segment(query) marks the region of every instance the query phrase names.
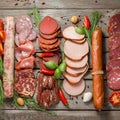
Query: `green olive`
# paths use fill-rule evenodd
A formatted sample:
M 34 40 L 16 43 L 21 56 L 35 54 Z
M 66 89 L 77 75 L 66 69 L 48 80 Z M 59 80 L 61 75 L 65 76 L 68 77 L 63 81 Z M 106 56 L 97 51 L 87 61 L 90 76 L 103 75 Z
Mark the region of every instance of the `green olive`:
M 75 29 L 75 32 L 79 34 L 85 34 L 85 32 L 84 27 L 79 27 Z
M 57 65 L 54 61 L 49 61 L 45 63 L 45 66 L 50 69 L 56 69 L 58 67 L 58 63 Z
M 58 67 L 55 71 L 54 76 L 56 79 L 59 79 L 62 73 L 61 72 L 59 68 Z

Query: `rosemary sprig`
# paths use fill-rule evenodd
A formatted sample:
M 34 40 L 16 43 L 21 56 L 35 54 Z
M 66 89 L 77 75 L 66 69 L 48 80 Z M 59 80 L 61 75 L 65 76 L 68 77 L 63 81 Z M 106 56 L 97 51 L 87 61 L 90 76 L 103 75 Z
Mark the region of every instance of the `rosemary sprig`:
M 26 106 L 32 108 L 36 110 L 41 110 L 39 111 L 45 112 L 51 115 L 55 116 L 57 114 L 55 112 L 51 112 L 43 108 L 42 108 L 37 104 L 36 100 L 32 97 L 33 98 L 23 98 L 24 101 Z M 17 92 L 15 90 L 14 93 L 13 100 L 11 105 L 17 108 L 18 108 L 22 107 L 17 103 L 17 99 L 19 96 Z
M 3 106 L 5 98 L 5 97 L 3 89 L 3 84 L 1 79 L 0 81 L 0 106 Z
M 3 63 L 1 55 L 0 57 L 0 76 L 2 76 L 4 72 Z

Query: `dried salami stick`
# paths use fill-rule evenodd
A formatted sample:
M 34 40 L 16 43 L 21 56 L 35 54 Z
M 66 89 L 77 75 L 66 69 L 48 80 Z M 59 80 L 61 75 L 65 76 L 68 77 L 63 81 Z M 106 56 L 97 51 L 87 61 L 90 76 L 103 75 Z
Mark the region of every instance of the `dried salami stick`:
M 102 32 L 100 28 L 99 28 L 95 30 L 92 35 L 92 64 L 93 70 L 92 68 L 93 80 L 93 95 L 94 105 L 97 110 L 101 110 L 103 108 L 104 102 L 104 82 L 103 78 L 102 63 Z
M 13 90 L 14 74 L 14 40 L 15 26 L 15 22 L 13 17 L 5 17 L 5 27 L 6 37 L 4 45 L 4 68 L 3 83 L 4 93 L 6 98 L 11 98 L 13 95 Z

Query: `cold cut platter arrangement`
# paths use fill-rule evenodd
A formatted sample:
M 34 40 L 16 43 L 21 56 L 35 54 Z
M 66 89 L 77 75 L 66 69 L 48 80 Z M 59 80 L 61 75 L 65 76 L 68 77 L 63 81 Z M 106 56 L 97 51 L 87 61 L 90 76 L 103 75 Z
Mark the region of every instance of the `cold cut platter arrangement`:
M 98 24 L 101 18 L 102 14 L 98 11 L 94 11 L 91 15 L 91 19 L 85 15 L 83 19 L 83 25 L 81 26 L 75 24 L 79 22 L 78 16 L 74 16 L 70 18 L 71 26 L 68 26 L 62 31 L 61 26 L 56 19 L 51 16 L 46 15 L 45 17 L 41 17 L 40 13 L 35 6 L 32 10 L 31 14 L 26 14 L 20 15 L 15 18 L 13 16 L 9 16 L 0 19 L 0 85 L 0 106 L 3 106 L 6 99 L 10 99 L 12 107 L 21 108 L 25 106 L 48 113 L 54 115 L 56 114 L 48 110 L 51 108 L 61 102 L 63 106 L 68 109 L 72 109 L 68 99 L 67 98 L 68 95 L 74 97 L 83 96 L 83 102 L 88 104 L 91 102 L 96 110 L 101 111 L 105 108 L 105 100 L 106 98 L 113 107 L 120 106 L 120 65 L 120 24 L 120 13 L 113 15 L 109 20 L 108 31 L 109 37 L 107 42 L 109 50 L 109 59 L 106 65 L 106 70 L 103 70 L 102 45 L 102 39 L 103 33 L 101 28 Z M 92 91 L 85 92 L 86 86 L 86 82 L 84 79 L 88 71 L 89 67 L 89 63 L 90 59 L 92 62 L 92 67 L 91 71 L 92 79 Z M 104 87 L 106 87 L 112 91 L 107 98 L 105 96 L 105 91 Z M 107 86 L 104 85 L 104 76 L 107 76 Z M 36 47 L 34 43 L 36 43 L 39 48 L 41 52 L 36 52 Z M 39 66 L 39 70 L 35 70 L 36 64 Z M 63 39 L 61 40 L 60 35 Z

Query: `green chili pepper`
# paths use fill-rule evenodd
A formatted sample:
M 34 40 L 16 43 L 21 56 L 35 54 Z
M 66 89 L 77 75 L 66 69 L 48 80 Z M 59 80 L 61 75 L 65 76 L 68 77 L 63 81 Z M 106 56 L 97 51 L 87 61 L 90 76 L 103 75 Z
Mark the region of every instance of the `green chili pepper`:
M 60 67 L 58 67 L 61 72 L 64 72 L 66 69 L 66 64 L 64 60 L 59 66 Z
M 56 79 L 59 79 L 62 73 L 61 72 L 59 68 L 58 67 L 55 71 L 54 76 Z
M 57 65 L 56 63 L 52 61 L 49 61 L 45 63 L 45 66 L 50 69 L 56 69 L 58 67 L 58 63 Z
M 85 34 L 85 32 L 84 27 L 79 27 L 75 29 L 75 32 L 79 34 Z

